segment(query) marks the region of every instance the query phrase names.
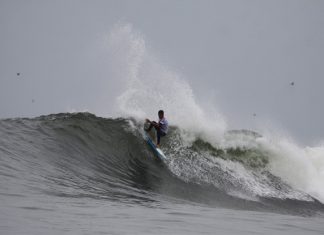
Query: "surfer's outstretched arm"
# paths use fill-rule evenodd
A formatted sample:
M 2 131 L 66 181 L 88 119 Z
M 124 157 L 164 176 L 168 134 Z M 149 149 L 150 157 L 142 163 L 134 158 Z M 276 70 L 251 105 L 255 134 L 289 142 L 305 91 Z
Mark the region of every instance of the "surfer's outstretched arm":
M 148 128 L 144 130 L 146 130 L 148 132 L 152 129 L 153 125 L 153 122 L 148 119 L 145 119 L 145 123 L 146 122 L 150 124 Z
M 161 128 L 160 127 L 159 123 L 155 122 L 156 121 L 151 121 L 148 119 L 144 120 L 149 123 L 150 123 L 150 127 L 150 128 L 148 129 L 153 128 L 151 126 L 153 126 L 157 128 Z

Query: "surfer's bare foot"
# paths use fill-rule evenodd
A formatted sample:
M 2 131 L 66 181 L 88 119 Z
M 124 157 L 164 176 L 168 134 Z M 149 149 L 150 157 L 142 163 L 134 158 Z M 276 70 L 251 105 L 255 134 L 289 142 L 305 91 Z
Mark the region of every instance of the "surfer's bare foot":
M 159 148 L 160 148 L 160 144 L 156 144 L 156 147 Z

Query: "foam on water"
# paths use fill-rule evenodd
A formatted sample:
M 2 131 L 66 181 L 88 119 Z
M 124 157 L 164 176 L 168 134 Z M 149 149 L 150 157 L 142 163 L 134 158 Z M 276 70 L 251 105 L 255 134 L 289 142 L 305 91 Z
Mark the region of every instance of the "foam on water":
M 262 148 L 263 148 L 270 153 L 270 171 L 284 180 L 292 186 L 298 189 L 308 193 L 322 202 L 324 202 L 324 146 L 312 147 L 301 147 L 287 138 L 282 138 L 277 139 L 272 136 L 271 140 L 264 138 L 260 141 Z

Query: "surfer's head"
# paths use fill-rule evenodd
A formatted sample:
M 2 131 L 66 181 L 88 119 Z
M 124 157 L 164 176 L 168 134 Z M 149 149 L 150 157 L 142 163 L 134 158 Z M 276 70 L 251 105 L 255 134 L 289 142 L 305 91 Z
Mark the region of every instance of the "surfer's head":
M 159 118 L 162 119 L 164 116 L 164 111 L 163 110 L 159 110 L 158 113 Z

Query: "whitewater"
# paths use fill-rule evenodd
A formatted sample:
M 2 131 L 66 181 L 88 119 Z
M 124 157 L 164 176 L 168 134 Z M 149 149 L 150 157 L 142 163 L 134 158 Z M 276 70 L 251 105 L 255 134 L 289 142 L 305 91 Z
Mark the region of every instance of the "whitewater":
M 216 104 L 206 102 L 202 105 L 197 101 L 192 88 L 185 78 L 159 61 L 147 47 L 144 36 L 137 32 L 128 24 L 118 24 L 108 34 L 103 36 L 101 49 L 105 51 L 114 80 L 119 94 L 113 102 L 113 109 L 108 111 L 103 107 L 87 112 L 65 112 L 32 118 L 20 117 L 0 120 L 0 234 L 179 234 L 217 233 L 228 234 L 249 234 L 253 233 L 272 234 L 322 234 L 324 229 L 323 223 L 324 207 L 324 145 L 312 147 L 298 145 L 292 138 L 266 130 L 259 133 L 252 130 L 231 130 Z M 143 138 L 143 122 L 144 118 L 156 119 L 158 109 L 163 109 L 171 125 L 169 134 L 162 140 L 162 149 L 168 158 L 163 162 L 157 160 Z

